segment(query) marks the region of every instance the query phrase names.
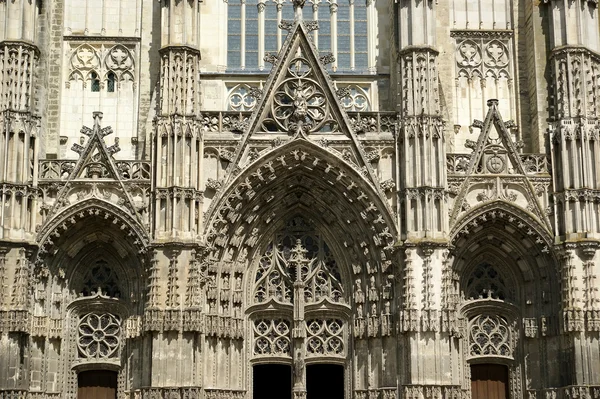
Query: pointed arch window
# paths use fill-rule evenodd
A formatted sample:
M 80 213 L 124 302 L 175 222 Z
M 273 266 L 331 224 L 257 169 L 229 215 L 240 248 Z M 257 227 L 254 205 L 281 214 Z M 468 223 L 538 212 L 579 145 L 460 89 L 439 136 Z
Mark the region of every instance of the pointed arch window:
M 83 296 L 92 296 L 97 294 L 101 294 L 109 297 L 116 298 L 121 297 L 121 291 L 117 283 L 118 279 L 113 269 L 109 266 L 107 262 L 103 260 L 98 260 L 86 271 L 83 282 L 83 285 L 79 292 Z
M 91 91 L 94 92 L 99 92 L 100 90 L 100 80 L 97 73 L 96 72 L 92 72 L 91 75 Z
M 109 72 L 107 76 L 107 92 L 115 92 L 115 75 L 113 72 Z
M 260 259 L 255 278 L 254 299 L 255 303 L 261 303 L 273 298 L 279 302 L 288 303 L 294 303 L 294 283 L 300 283 L 303 287 L 303 303 L 311 303 L 318 302 L 324 299 L 339 303 L 344 301 L 340 273 L 334 257 L 329 248 L 322 238 L 310 229 L 301 218 L 295 218 L 287 225 L 293 229 L 278 234 Z

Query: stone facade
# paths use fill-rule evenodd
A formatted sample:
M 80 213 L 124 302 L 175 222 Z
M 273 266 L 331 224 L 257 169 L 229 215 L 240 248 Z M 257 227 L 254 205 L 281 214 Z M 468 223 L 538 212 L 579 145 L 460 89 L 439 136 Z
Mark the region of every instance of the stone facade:
M 376 1 L 358 2 L 222 0 L 0 0 L 0 398 L 77 398 L 79 372 L 102 369 L 117 372 L 117 398 L 253 398 L 253 366 L 276 363 L 290 366 L 294 399 L 306 398 L 306 369 L 315 364 L 335 364 L 343 367 L 346 399 L 414 399 L 471 398 L 471 365 L 496 363 L 507 367 L 509 398 L 600 398 L 600 28 L 596 1 Z M 256 69 L 246 66 L 245 49 L 227 49 L 236 22 L 242 25 L 243 44 L 252 20 L 258 25 Z M 278 51 L 268 52 L 270 36 Z M 235 70 L 227 60 L 241 60 Z

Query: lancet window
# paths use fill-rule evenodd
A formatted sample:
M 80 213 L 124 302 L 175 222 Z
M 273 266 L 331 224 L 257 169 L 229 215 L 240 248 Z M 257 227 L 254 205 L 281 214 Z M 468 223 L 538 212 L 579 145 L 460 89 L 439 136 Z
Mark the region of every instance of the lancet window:
M 369 54 L 369 40 L 376 40 L 368 36 L 368 22 L 367 16 L 374 13 L 374 2 L 339 0 L 324 1 L 313 0 L 307 3 L 302 10 L 302 18 L 306 21 L 318 21 L 319 29 L 312 33 L 314 42 L 321 53 L 333 53 L 336 60 L 330 67 L 332 71 L 366 73 L 374 64 L 375 54 Z M 270 68 L 270 64 L 265 64 L 264 57 L 266 53 L 276 53 L 281 47 L 287 33 L 278 27 L 282 20 L 293 21 L 295 16 L 292 2 L 288 0 L 234 0 L 228 2 L 228 41 L 227 64 L 229 70 L 262 70 Z

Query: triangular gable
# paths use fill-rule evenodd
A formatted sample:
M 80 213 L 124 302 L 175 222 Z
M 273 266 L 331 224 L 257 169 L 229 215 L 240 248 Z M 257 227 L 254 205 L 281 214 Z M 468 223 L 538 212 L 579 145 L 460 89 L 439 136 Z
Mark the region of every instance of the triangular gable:
M 481 129 L 481 133 L 474 147 L 467 172 L 470 175 L 481 173 L 486 174 L 506 174 L 510 173 L 525 174 L 517 149 L 508 129 L 514 125 L 512 121 L 504 122 L 498 110 L 498 100 L 488 100 L 489 108 L 484 122 L 478 121 L 474 121 L 473 125 Z
M 366 174 L 373 184 L 378 187 L 377 181 L 366 154 L 359 141 L 341 104 L 334 86 L 323 64 L 332 61 L 332 57 L 328 55 L 320 56 L 308 34 L 305 23 L 296 21 L 291 28 L 282 48 L 277 56 L 269 55 L 274 64 L 259 101 L 250 119 L 248 126 L 232 159 L 231 166 L 236 167 L 243 166 L 252 139 L 262 140 L 277 135 L 286 135 L 292 140 L 298 139 L 317 140 L 325 136 L 338 135 L 341 139 L 348 140 L 348 146 L 352 154 L 340 154 L 343 158 L 350 159 L 356 163 L 359 169 L 366 170 Z M 235 177 L 230 173 L 229 179 Z
M 465 178 L 457 195 L 451 215 L 451 222 L 456 221 L 464 206 L 467 197 L 475 178 L 482 176 L 512 177 L 520 180 L 519 184 L 526 194 L 528 201 L 531 205 L 528 210 L 537 216 L 539 220 L 544 222 L 548 225 L 549 221 L 539 202 L 531 181 L 526 175 L 519 153 L 508 129 L 514 125 L 512 121 L 504 122 L 498 110 L 498 100 L 492 99 L 487 102 L 489 108 L 484 122 L 475 120 L 473 126 L 482 129 L 477 142 L 468 142 L 467 146 L 474 149 L 470 159 Z M 503 195 L 497 195 L 497 199 L 503 199 Z M 502 190 L 497 186 L 498 192 Z
M 93 129 L 83 126 L 80 132 L 89 137 L 85 145 L 73 144 L 72 150 L 79 154 L 79 159 L 76 163 L 63 186 L 59 192 L 53 207 L 48 215 L 47 221 L 64 205 L 75 182 L 91 181 L 113 183 L 118 185 L 122 194 L 125 198 L 123 205 L 139 220 L 139 216 L 136 211 L 132 199 L 120 178 L 115 162 L 113 158 L 113 154 L 119 151 L 118 140 L 115 140 L 115 144 L 109 147 L 105 145 L 104 137 L 113 133 L 112 128 L 108 127 L 101 128 L 100 123 L 102 116 L 102 112 L 93 112 L 94 124 Z

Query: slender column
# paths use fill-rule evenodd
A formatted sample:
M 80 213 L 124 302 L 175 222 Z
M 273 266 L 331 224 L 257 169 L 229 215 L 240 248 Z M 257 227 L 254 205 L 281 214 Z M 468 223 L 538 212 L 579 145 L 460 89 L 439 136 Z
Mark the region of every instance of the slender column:
M 397 152 L 404 155 L 397 158 L 399 174 L 396 182 L 399 208 L 397 213 L 406 215 L 402 233 L 406 237 L 403 243 L 405 258 L 400 261 L 402 266 L 400 290 L 402 294 L 400 347 L 407 352 L 401 355 L 428 359 L 428 366 L 423 368 L 419 365 L 400 371 L 400 384 L 418 387 L 424 391 L 431 390 L 432 381 L 454 390 L 458 378 L 457 363 L 461 364 L 458 345 L 449 328 L 449 314 L 453 319 L 450 323 L 456 323 L 455 314 L 446 310 L 449 304 L 443 303 L 442 289 L 444 285 L 435 270 L 449 269 L 446 263 L 448 246 L 448 222 L 445 162 L 438 161 L 446 159 L 444 127 L 439 105 L 438 52 L 435 48 L 435 1 L 400 0 L 396 3 L 398 32 L 397 39 L 398 61 L 395 72 L 398 85 L 396 90 L 400 127 Z M 442 345 L 453 350 L 441 350 Z M 428 346 L 429 340 L 438 344 Z
M 591 1 L 572 2 L 557 0 L 549 0 L 547 6 L 550 17 L 549 26 L 551 52 L 549 61 L 552 78 L 550 85 L 554 101 L 550 108 L 551 120 L 549 129 L 550 149 L 553 161 L 553 179 L 556 224 L 555 241 L 563 254 L 560 266 L 563 299 L 560 313 L 562 341 L 561 353 L 569 354 L 566 380 L 571 386 L 582 387 L 599 383 L 600 365 L 594 360 L 599 349 L 595 338 L 600 330 L 600 314 L 595 293 L 598 288 L 598 269 L 590 266 L 598 261 L 600 254 L 600 227 L 598 223 L 600 179 L 598 168 L 594 167 L 600 164 L 600 156 L 598 152 L 600 103 L 596 98 L 597 84 L 593 78 L 594 72 L 600 70 L 600 60 L 597 55 L 600 49 L 600 31 L 597 4 Z M 582 347 L 595 349 L 581 351 Z
M 170 241 L 174 238 L 186 242 L 196 242 L 199 231 L 190 219 L 195 213 L 195 202 L 199 197 L 198 193 L 200 189 L 199 166 L 203 154 L 192 150 L 198 148 L 201 138 L 199 116 L 199 94 L 200 89 L 199 70 L 200 53 L 198 49 L 197 24 L 199 20 L 199 7 L 196 1 L 169 2 L 163 6 L 163 30 L 169 34 L 162 34 L 160 90 L 160 106 L 154 138 L 155 164 L 154 185 L 156 194 L 155 207 L 156 220 L 154 235 L 157 240 Z M 181 23 L 186 23 L 182 28 Z M 177 27 L 171 26 L 178 23 Z
M 259 43 L 258 50 L 258 55 L 259 69 L 263 70 L 265 66 L 264 56 L 265 54 L 265 7 L 266 7 L 265 3 L 261 1 L 257 4 L 258 10 L 258 39 Z

